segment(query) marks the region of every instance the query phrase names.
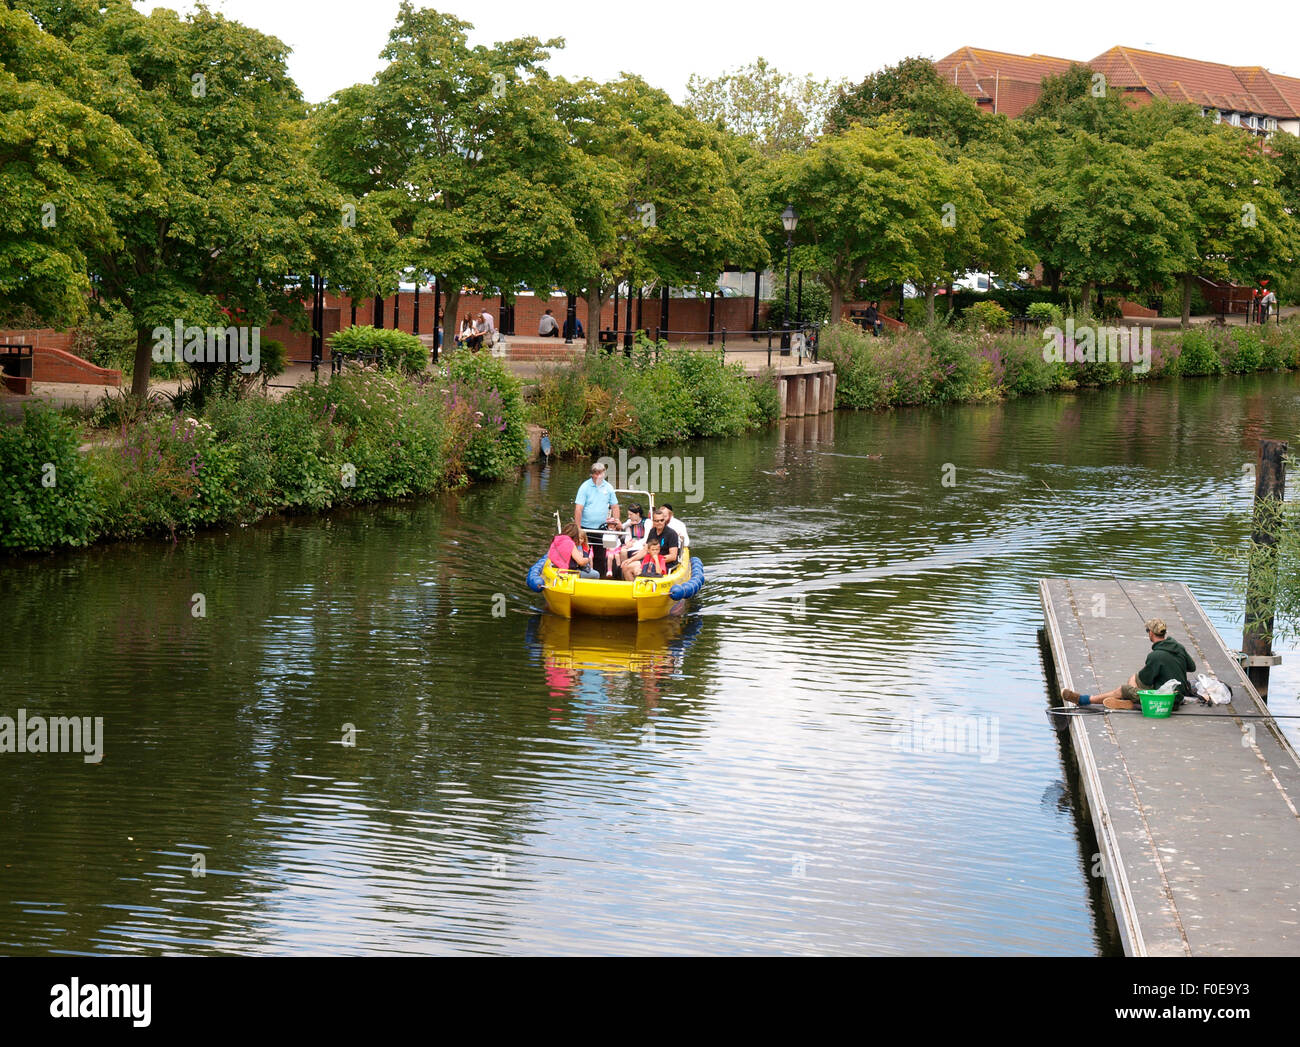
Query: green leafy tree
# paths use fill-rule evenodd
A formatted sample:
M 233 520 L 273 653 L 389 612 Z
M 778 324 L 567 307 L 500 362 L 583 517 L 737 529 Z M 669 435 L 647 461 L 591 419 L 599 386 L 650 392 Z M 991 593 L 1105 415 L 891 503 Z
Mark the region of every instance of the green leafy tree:
M 857 125 L 842 134 L 826 137 L 806 152 L 778 157 L 767 167 L 760 185 L 761 198 L 752 211 L 772 216 L 764 230 L 774 256 L 784 251 L 784 234 L 778 216 L 787 202 L 793 204 L 800 215 L 796 236 L 801 249 L 801 264 L 812 270 L 831 292 L 831 323 L 839 322 L 845 300 L 855 296 L 860 282 L 899 283 L 918 274 L 922 265 L 921 245 L 937 230 L 948 185 L 925 174 L 944 165 L 939 145 L 925 138 L 907 137 L 898 125 L 875 126 Z
M 1090 311 L 1093 290 L 1098 286 L 1159 284 L 1188 269 L 1195 252 L 1189 229 L 1192 217 L 1177 183 L 1143 154 L 1120 143 L 1105 142 L 1090 132 L 1078 131 L 1072 137 L 1047 144 L 1045 162 L 1033 173 L 1032 202 L 1026 225 L 1028 246 L 1049 266 L 1060 271 L 1081 290 L 1081 309 Z
M 1043 77 L 1039 97 L 1022 113 L 1018 124 L 1028 127 L 1039 121 L 1046 121 L 1060 133 L 1068 136 L 1078 131 L 1086 131 L 1108 140 L 1127 140 L 1132 127 L 1132 110 L 1124 103 L 1122 92 L 1110 88 L 1103 75 L 1084 65 L 1074 64 L 1065 73 Z
M 0 315 L 26 307 L 50 325 L 69 325 L 84 317 L 91 289 L 86 252 L 92 246 L 120 247 L 122 242 L 111 216 L 115 205 L 158 187 L 158 167 L 131 135 L 97 107 L 99 85 L 75 49 L 42 29 L 28 11 L 0 8 L 0 188 Z
M 843 131 L 855 123 L 875 123 L 885 120 L 901 125 L 909 135 L 930 138 L 954 146 L 961 146 L 992 132 L 991 125 L 997 121 L 983 113 L 964 93 L 941 77 L 929 59 L 917 55 L 868 75 L 860 84 L 844 88 L 829 110 L 826 124 L 828 131 Z
M 46 30 L 78 53 L 92 73 L 96 108 L 117 122 L 143 148 L 145 166 L 158 168 L 158 184 L 105 198 L 116 235 L 85 247 L 85 257 L 103 298 L 128 310 L 137 328 L 133 395 L 142 400 L 147 393 L 155 327 L 170 328 L 178 318 L 187 325 L 262 324 L 277 314 L 301 321 L 306 288 L 313 271 L 348 275 L 364 262 L 354 232 L 344 221 L 344 198 L 308 165 L 301 123 L 306 109 L 285 68 L 287 49 L 280 41 L 199 7 L 188 19 L 162 8 L 144 17 L 124 0 L 64 4 L 46 0 L 26 0 L 13 6 L 27 9 Z
M 1239 129 L 1205 124 L 1196 131 L 1176 128 L 1149 150 L 1149 156 L 1182 190 L 1182 197 L 1191 217 L 1186 229 L 1192 240 L 1193 252 L 1186 269 L 1178 274 L 1182 284 L 1182 326 L 1189 327 L 1193 286 L 1196 276 L 1250 283 L 1285 266 L 1298 252 L 1297 217 L 1286 212 L 1285 199 L 1275 186 L 1277 170 L 1259 150 L 1254 138 Z
M 468 44 L 469 22 L 404 2 L 381 57 L 388 63 L 372 82 L 339 92 L 314 116 L 318 158 L 333 181 L 379 206 L 390 219 L 399 239 L 389 257 L 390 271 L 408 267 L 437 276 L 447 293 L 443 325 L 444 345 L 453 341 L 461 288 L 470 287 L 488 293 L 510 293 L 521 284 L 549 288 L 556 274 L 590 267 L 593 252 L 576 219 L 593 204 L 587 190 L 595 174 L 568 142 L 555 114 L 543 64 L 561 41 L 521 38 L 486 47 Z
M 686 109 L 702 122 L 716 125 L 748 140 L 758 150 L 768 155 L 809 147 L 823 132 L 828 111 L 839 95 L 843 85 L 806 75 L 801 77 L 782 73 L 760 56 L 756 61 L 714 78 L 705 78 L 694 74 L 688 79 Z
M 569 290 L 584 297 L 594 318 L 618 285 L 700 287 L 716 286 L 717 274 L 728 265 L 758 265 L 766 261 L 765 245 L 747 219 L 736 184 L 740 157 L 729 135 L 697 120 L 663 93 L 636 77 L 626 76 L 607 84 L 577 83 L 560 117 L 573 143 L 592 163 L 594 191 L 599 192 L 600 213 L 583 219 L 582 228 L 594 253 L 591 268 L 568 278 Z M 589 324 L 589 345 L 596 339 L 595 324 Z
M 933 209 L 917 223 L 912 246 L 916 255 L 916 266 L 910 277 L 926 298 L 926 317 L 928 324 L 935 320 L 935 297 L 940 287 L 951 282 L 954 275 L 972 268 L 1013 273 L 1032 262 L 1032 257 L 1022 244 L 1023 224 L 1028 208 L 1028 195 L 1024 187 L 998 164 L 962 155 L 954 162 L 944 160 L 918 173 Z

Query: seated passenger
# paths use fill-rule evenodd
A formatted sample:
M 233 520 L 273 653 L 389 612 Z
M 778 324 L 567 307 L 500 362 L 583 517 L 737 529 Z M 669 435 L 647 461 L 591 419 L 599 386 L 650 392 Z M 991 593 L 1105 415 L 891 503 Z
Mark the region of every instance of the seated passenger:
M 589 552 L 584 552 L 587 548 L 587 534 L 570 521 L 561 533 L 554 538 L 548 551 L 548 558 L 557 570 L 571 570 L 578 571 L 582 577 L 598 578 L 599 574 L 592 566 Z
M 669 573 L 676 565 L 679 554 L 679 541 L 677 532 L 668 525 L 669 513 L 665 507 L 661 506 L 654 510 L 654 527 L 647 533 L 644 548 L 626 558 L 622 566 L 624 580 L 633 581 L 638 574 L 661 575 Z
M 680 546 L 684 549 L 688 548 L 690 543 L 686 529 L 684 525 L 675 515 L 671 504 L 664 502 L 661 507 L 668 511 L 668 524 L 673 530 L 677 532 Z
M 644 547 L 646 535 L 649 529 L 643 518 L 643 508 L 638 502 L 632 502 L 628 508 L 628 520 L 622 525 L 623 535 L 622 542 L 614 552 L 614 559 L 621 575 L 622 564 L 629 556 L 638 552 Z

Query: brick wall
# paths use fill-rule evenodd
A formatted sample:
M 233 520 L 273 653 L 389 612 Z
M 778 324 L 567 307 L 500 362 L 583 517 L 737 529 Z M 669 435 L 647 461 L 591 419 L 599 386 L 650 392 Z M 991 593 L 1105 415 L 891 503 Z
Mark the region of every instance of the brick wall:
M 32 380 L 36 382 L 73 383 L 121 386 L 122 372 L 102 368 L 70 352 L 74 337 L 71 333 L 48 329 L 0 329 L 0 344 L 30 344 L 34 346 Z
M 567 297 L 560 295 L 552 297 L 518 296 L 514 306 L 514 332 L 517 337 L 536 338 L 540 319 L 548 308 L 562 326 L 566 317 Z M 669 299 L 669 329 L 673 331 L 708 331 L 709 299 Z M 750 330 L 753 322 L 753 298 L 718 298 L 715 302 L 715 330 Z M 264 329 L 264 336 L 283 341 L 291 359 L 308 359 L 310 355 L 310 331 L 292 332 L 287 324 L 279 323 Z M 397 327 L 411 333 L 414 319 L 415 292 L 402 292 L 399 299 L 391 295 L 384 300 L 383 320 L 385 328 L 393 329 L 395 300 L 397 305 Z M 352 299 L 327 294 L 324 315 L 324 329 L 326 337 L 351 325 Z M 459 300 L 456 311 L 461 319 L 468 315 L 475 317 L 486 308 L 499 324 L 501 298 L 464 293 Z M 653 335 L 661 322 L 661 304 L 659 298 L 643 299 L 641 326 Z M 419 334 L 433 333 L 433 294 L 422 291 L 420 295 Z M 374 298 L 356 299 L 356 323 L 369 326 L 374 320 Z M 601 310 L 600 327 L 606 330 L 614 325 L 613 302 L 610 298 Z M 578 298 L 575 312 L 585 328 L 590 328 L 586 301 Z M 626 299 L 619 298 L 618 330 L 625 329 Z M 763 301 L 760 305 L 760 325 L 765 321 L 769 305 Z M 636 327 L 637 308 L 634 300 L 632 324 Z M 439 303 L 445 311 L 446 299 L 444 295 Z
M 0 330 L 0 340 L 37 345 L 36 381 L 94 382 L 102 384 L 120 385 L 121 372 L 101 370 L 85 360 L 77 364 L 48 357 L 42 365 L 40 349 L 56 349 L 70 355 L 74 335 L 49 329 L 31 330 Z M 520 296 L 515 299 L 515 336 L 535 339 L 542 314 L 549 308 L 562 326 L 566 317 L 567 298 L 561 295 L 552 297 Z M 709 299 L 672 299 L 669 303 L 669 331 L 704 331 L 708 330 Z M 751 330 L 753 323 L 753 298 L 718 298 L 715 302 L 715 332 Z M 282 320 L 262 328 L 262 337 L 283 342 L 289 360 L 309 361 L 311 353 L 311 331 L 293 329 Z M 352 299 L 327 293 L 324 312 L 325 358 L 329 359 L 328 338 L 351 325 Z M 392 295 L 384 300 L 384 327 L 394 327 L 394 304 L 398 304 L 397 325 L 403 331 L 413 331 L 415 292 L 402 292 L 398 301 Z M 486 307 L 499 322 L 500 298 L 468 294 L 461 296 L 457 310 L 461 318 L 468 314 L 476 316 Z M 642 303 L 641 325 L 652 337 L 660 325 L 661 307 L 659 297 L 646 297 Z M 420 292 L 420 335 L 433 333 L 433 293 Z M 356 300 L 356 322 L 362 326 L 374 323 L 374 298 Z M 601 311 L 601 329 L 614 327 L 613 300 L 608 300 Z M 586 301 L 578 298 L 575 312 L 585 328 L 590 329 Z M 625 330 L 626 299 L 620 297 L 617 324 L 619 331 Z M 767 317 L 768 303 L 760 301 L 760 328 Z M 635 300 L 632 311 L 632 326 L 638 326 Z M 41 377 L 43 372 L 58 377 Z M 440 304 L 445 309 L 445 295 Z

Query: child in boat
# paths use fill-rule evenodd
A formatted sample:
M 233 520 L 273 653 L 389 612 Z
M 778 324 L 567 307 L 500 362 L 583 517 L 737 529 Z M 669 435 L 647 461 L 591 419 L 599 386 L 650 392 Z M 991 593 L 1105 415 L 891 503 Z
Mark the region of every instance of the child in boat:
M 638 502 L 632 502 L 628 508 L 628 519 L 623 525 L 623 541 L 614 552 L 614 559 L 620 572 L 624 562 L 629 556 L 638 552 L 644 547 L 646 533 L 648 528 L 643 518 L 643 508 Z
M 598 578 L 599 574 L 592 566 L 586 534 L 571 521 L 565 527 L 563 531 L 554 538 L 548 551 L 548 558 L 557 570 L 577 570 L 583 577 Z

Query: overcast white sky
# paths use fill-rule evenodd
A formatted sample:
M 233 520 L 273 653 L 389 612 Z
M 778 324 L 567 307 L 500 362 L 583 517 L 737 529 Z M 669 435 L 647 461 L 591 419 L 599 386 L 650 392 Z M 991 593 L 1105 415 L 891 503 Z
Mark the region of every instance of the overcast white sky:
M 802 0 L 798 3 L 763 0 L 652 0 L 648 2 L 539 2 L 535 0 L 439 0 L 425 4 L 454 14 L 477 27 L 470 42 L 487 44 L 517 36 L 564 37 L 566 46 L 549 65 L 553 74 L 606 80 L 628 70 L 682 101 L 690 73 L 713 75 L 764 56 L 781 71 L 860 80 L 866 73 L 918 53 L 937 59 L 963 45 L 1087 60 L 1117 44 L 1237 65 L 1261 65 L 1274 72 L 1300 77 L 1300 12 L 1293 0 L 1235 8 L 1199 0 L 1089 0 L 1087 4 L 1027 3 L 1009 6 L 972 0 L 874 4 L 841 0 Z M 290 71 L 309 101 L 321 101 L 340 88 L 371 78 L 380 66 L 377 56 L 395 19 L 400 0 L 210 0 L 209 7 L 279 38 L 291 47 Z M 136 7 L 146 11 L 162 6 L 189 11 L 190 3 L 137 0 Z

